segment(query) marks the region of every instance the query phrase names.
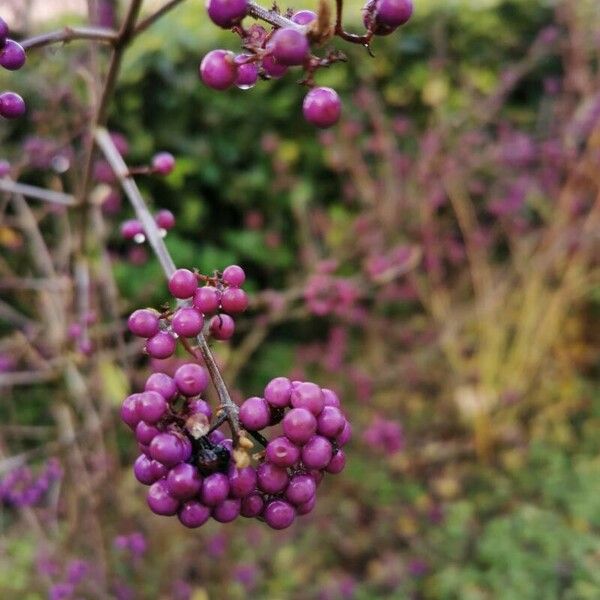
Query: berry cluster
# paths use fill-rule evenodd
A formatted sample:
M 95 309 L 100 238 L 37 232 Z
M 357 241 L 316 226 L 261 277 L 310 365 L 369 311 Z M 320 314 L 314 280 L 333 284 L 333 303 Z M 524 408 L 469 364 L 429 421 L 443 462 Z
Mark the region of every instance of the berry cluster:
M 35 475 L 29 467 L 18 467 L 6 474 L 0 482 L 0 502 L 5 505 L 16 507 L 34 506 L 38 504 L 46 494 L 53 483 L 60 479 L 63 473 L 62 469 L 59 463 L 56 459 L 49 459 L 40 471 Z
M 137 219 L 130 219 L 123 222 L 121 225 L 120 231 L 123 238 L 127 240 L 132 240 L 139 244 L 143 243 L 146 239 L 142 223 Z M 166 209 L 161 209 L 154 215 L 154 219 L 159 229 L 162 236 L 166 236 L 167 232 L 175 226 L 175 218 L 172 212 Z
M 209 52 L 200 63 L 200 77 L 207 86 L 217 90 L 225 90 L 234 85 L 242 89 L 248 89 L 254 86 L 259 78 L 270 79 L 282 77 L 290 67 L 301 67 L 305 74 L 302 83 L 311 88 L 303 100 L 303 115 L 308 122 L 320 128 L 330 127 L 338 121 L 341 114 L 341 100 L 332 88 L 315 86 L 314 77 L 317 70 L 346 58 L 339 51 L 329 51 L 324 58 L 311 54 L 311 46 L 321 44 L 332 36 L 333 30 L 327 20 L 311 10 L 288 12 L 289 19 L 282 19 L 286 26 L 276 26 L 270 31 L 256 23 L 245 29 L 241 22 L 247 14 L 255 15 L 250 9 L 249 0 L 207 0 L 206 4 L 208 15 L 215 24 L 223 28 L 231 29 L 241 37 L 243 53 L 236 55 L 231 51 L 220 49 Z M 412 14 L 413 8 L 412 0 L 369 0 L 363 9 L 363 19 L 367 32 L 363 37 L 347 34 L 336 26 L 335 34 L 347 40 L 368 45 L 373 35 L 387 35 L 408 21 Z
M 149 487 L 147 502 L 153 513 L 165 516 L 177 515 L 182 524 L 191 528 L 200 527 L 211 517 L 222 523 L 230 522 L 239 516 L 260 518 L 274 529 L 282 529 L 291 525 L 297 515 L 308 514 L 315 505 L 316 489 L 325 472 L 338 473 L 345 467 L 345 455 L 341 448 L 351 437 L 351 427 L 340 409 L 340 401 L 335 393 L 309 382 L 291 381 L 283 377 L 276 378 L 266 386 L 263 397 L 251 397 L 239 408 L 239 422 L 245 430 L 240 433 L 237 447 L 218 430 L 211 431 L 212 409 L 199 397 L 208 385 L 208 374 L 203 367 L 193 362 L 179 367 L 172 378 L 163 373 L 153 373 L 146 382 L 145 391 L 126 397 L 121 409 L 121 418 L 135 433 L 141 452 L 134 465 L 135 478 Z M 280 424 L 282 434 L 267 442 L 258 432 L 263 428 Z M 264 451 L 254 454 L 256 465 L 251 464 L 248 452 L 253 446 L 245 432 L 264 444 Z
M 236 325 L 231 315 L 243 312 L 248 307 L 248 297 L 241 287 L 245 280 L 245 274 L 242 268 L 236 265 L 230 265 L 221 273 L 217 273 L 211 277 L 197 274 L 187 269 L 177 269 L 170 278 L 168 284 L 169 290 L 173 297 L 181 301 L 186 301 L 173 311 L 168 310 L 160 313 L 152 309 L 138 309 L 131 314 L 128 321 L 129 330 L 135 335 L 146 339 L 146 352 L 153 358 L 163 359 L 172 356 L 176 349 L 178 338 L 188 339 L 197 337 L 203 330 L 206 318 L 209 317 L 207 333 L 217 340 L 231 339 Z M 199 287 L 199 282 L 206 284 Z
M 8 38 L 9 32 L 9 28 L 4 20 L 0 17 L 0 66 L 7 70 L 12 71 L 18 70 L 25 64 L 26 56 L 24 48 L 14 40 Z M 9 119 L 15 119 L 25 114 L 26 106 L 22 97 L 14 92 L 10 91 L 5 91 L 0 94 L 0 116 Z

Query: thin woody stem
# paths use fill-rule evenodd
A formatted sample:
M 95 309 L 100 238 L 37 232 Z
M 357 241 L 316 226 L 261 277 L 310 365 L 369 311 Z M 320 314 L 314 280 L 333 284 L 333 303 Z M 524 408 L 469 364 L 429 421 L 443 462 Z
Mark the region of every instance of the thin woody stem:
M 67 26 L 62 29 L 42 34 L 20 41 L 21 46 L 26 50 L 41 48 L 50 45 L 60 43 L 66 43 L 77 40 L 83 40 L 100 42 L 114 45 L 118 37 L 118 33 L 114 29 L 99 27 L 75 27 Z

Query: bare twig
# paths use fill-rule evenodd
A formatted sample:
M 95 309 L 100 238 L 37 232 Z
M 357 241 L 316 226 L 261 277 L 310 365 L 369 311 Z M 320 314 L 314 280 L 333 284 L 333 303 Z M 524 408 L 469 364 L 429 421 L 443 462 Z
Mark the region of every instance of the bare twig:
M 116 42 L 118 36 L 117 32 L 111 29 L 98 27 L 70 27 L 68 26 L 62 29 L 46 33 L 23 40 L 20 43 L 25 50 L 29 50 L 46 46 L 58 43 L 66 43 L 77 40 L 84 40 L 102 42 L 112 44 Z
M 136 36 L 148 29 L 152 25 L 163 16 L 169 12 L 185 0 L 171 0 L 155 12 L 143 20 L 134 28 L 133 35 Z
M 33 198 L 52 203 L 68 206 L 73 206 L 77 204 L 75 198 L 71 195 L 42 188 L 26 184 L 15 182 L 7 178 L 0 178 L 0 190 L 8 192 L 20 194 L 29 198 Z

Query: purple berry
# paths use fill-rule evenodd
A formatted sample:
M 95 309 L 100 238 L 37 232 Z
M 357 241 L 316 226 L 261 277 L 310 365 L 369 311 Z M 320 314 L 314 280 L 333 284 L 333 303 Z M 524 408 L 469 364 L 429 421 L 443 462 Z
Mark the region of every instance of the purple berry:
M 120 414 L 121 418 L 131 429 L 135 429 L 135 428 L 141 419 L 139 412 L 139 402 L 141 394 L 132 394 L 125 399 L 122 404 Z
M 235 85 L 242 90 L 250 89 L 255 85 L 258 79 L 259 71 L 257 64 L 254 62 L 245 62 L 239 63 L 240 57 L 242 57 L 245 61 L 249 55 L 239 55 L 236 59 L 236 63 L 238 63 L 237 73 L 237 77 L 235 81 Z
M 241 423 L 244 428 L 250 431 L 257 431 L 264 428 L 269 424 L 271 417 L 268 403 L 263 398 L 257 397 L 250 397 L 241 406 L 239 412 L 239 418 Z
M 262 66 L 264 71 L 266 75 L 272 78 L 278 78 L 283 76 L 288 71 L 288 67 L 277 62 L 272 55 L 266 55 L 262 61 Z
M 162 331 L 151 338 L 147 340 L 145 348 L 148 355 L 154 358 L 161 359 L 167 358 L 175 352 L 177 341 L 171 334 Z
M 25 51 L 21 45 L 11 39 L 6 39 L 5 43 L 0 49 L 0 66 L 8 70 L 14 71 L 19 69 L 25 64 L 26 58 Z
M 371 0 L 364 6 L 364 15 L 363 20 L 366 27 L 371 29 L 377 35 L 387 35 L 391 33 L 398 27 L 404 24 L 411 18 L 413 11 L 413 4 L 412 0 Z
M 210 321 L 209 328 L 210 332 L 214 339 L 222 341 L 230 339 L 233 335 L 235 328 L 235 324 L 232 318 L 228 314 L 214 315 Z
M 204 414 L 209 422 L 212 417 L 212 411 L 208 403 L 201 399 L 195 399 L 189 401 L 188 406 L 188 411 L 190 415 L 197 414 Z
M 339 398 L 335 392 L 327 388 L 322 388 L 323 399 L 324 401 L 324 405 L 329 406 L 333 406 L 339 408 L 341 405 Z
M 339 409 L 333 406 L 325 406 L 318 418 L 318 426 L 317 430 L 319 434 L 329 438 L 335 438 L 342 432 L 346 422 L 346 419 Z
M 289 481 L 288 475 L 286 470 L 267 462 L 264 462 L 257 467 L 257 484 L 259 489 L 266 493 L 273 494 L 284 491 Z
M 234 60 L 235 56 L 232 52 L 224 50 L 213 50 L 206 55 L 203 59 L 200 66 L 200 76 L 204 84 L 216 90 L 224 90 L 233 85 L 237 77 L 237 66 Z
M 231 287 L 223 290 L 221 297 L 221 305 L 223 310 L 228 313 L 233 314 L 240 313 L 246 310 L 248 303 L 248 298 L 246 293 L 241 289 L 235 287 Z
M 193 302 L 194 308 L 205 314 L 210 314 L 216 312 L 220 303 L 220 292 L 215 288 L 210 286 L 206 286 L 197 289 L 195 293 Z
M 310 382 L 303 382 L 293 388 L 291 395 L 291 406 L 295 408 L 304 408 L 310 411 L 313 415 L 318 416 L 323 409 L 324 404 L 321 389 L 318 385 Z
M 160 152 L 155 155 L 152 159 L 152 171 L 161 175 L 166 175 L 170 174 L 173 170 L 175 166 L 175 159 L 173 155 L 167 152 Z
M 316 496 L 315 494 L 312 498 L 305 503 L 301 505 L 296 507 L 296 513 L 299 515 L 304 515 L 310 513 L 314 508 L 316 501 Z
M 272 528 L 278 530 L 288 528 L 293 522 L 296 515 L 296 511 L 289 503 L 282 500 L 272 500 L 266 505 L 264 512 L 264 518 L 266 523 Z
M 275 438 L 268 443 L 266 449 L 266 458 L 270 463 L 283 468 L 290 467 L 296 464 L 300 458 L 300 449 L 284 436 L 279 437 Z
M 244 284 L 245 280 L 245 273 L 241 266 L 235 265 L 230 265 L 223 270 L 222 277 L 222 281 L 227 285 L 233 287 L 240 287 Z
M 341 102 L 338 95 L 333 89 L 326 87 L 317 87 L 309 91 L 303 102 L 303 113 L 306 120 L 310 123 L 320 128 L 326 128 L 332 126 L 338 121 L 341 114 Z
M 185 454 L 184 444 L 179 436 L 170 433 L 159 433 L 152 441 L 150 445 L 150 454 L 153 459 L 168 467 L 172 467 L 178 464 L 184 460 Z
M 290 401 L 292 389 L 291 381 L 285 377 L 277 377 L 270 381 L 265 388 L 264 395 L 265 400 L 273 407 L 287 407 Z
M 242 498 L 248 495 L 255 489 L 257 480 L 256 470 L 251 466 L 246 467 L 239 469 L 232 465 L 229 470 L 228 474 L 230 489 L 229 493 L 231 497 Z
M 10 91 L 7 91 L 0 94 L 0 116 L 9 119 L 13 119 L 21 117 L 26 112 L 26 106 L 22 97 L 15 93 Z
M 178 518 L 183 525 L 189 528 L 196 528 L 202 526 L 210 517 L 210 509 L 198 501 L 194 500 L 190 500 L 182 505 L 178 513 Z
M 9 34 L 9 27 L 7 23 L 0 17 L 0 47 L 3 47 Z
M 328 465 L 332 458 L 333 450 L 331 442 L 324 437 L 317 435 L 313 437 L 303 446 L 301 454 L 303 464 L 310 469 L 323 469 Z
M 247 8 L 247 0 L 206 0 L 206 7 L 209 17 L 215 24 L 223 28 L 228 29 L 240 22 L 246 14 Z
M 239 516 L 241 507 L 241 500 L 229 498 L 225 500 L 213 508 L 212 515 L 215 520 L 222 523 L 227 523 L 232 521 Z
M 307 25 L 316 19 L 317 17 L 316 13 L 310 10 L 304 9 L 306 10 L 302 10 L 295 12 L 291 18 L 294 23 L 301 25 Z
M 135 436 L 137 441 L 141 444 L 145 445 L 149 445 L 156 435 L 157 435 L 161 432 L 154 426 L 149 424 L 144 421 L 140 421 L 136 427 L 135 432 Z
M 110 133 L 110 137 L 117 150 L 121 155 L 126 156 L 129 152 L 129 144 L 126 137 L 121 132 L 112 131 Z
M 285 435 L 295 444 L 304 444 L 315 434 L 317 427 L 317 422 L 315 416 L 310 412 L 303 408 L 294 408 L 286 414 L 282 422 Z
M 326 468 L 327 472 L 334 474 L 340 473 L 344 469 L 346 462 L 345 453 L 340 448 L 333 456 Z
M 267 44 L 267 49 L 279 64 L 287 66 L 301 65 L 307 56 L 309 51 L 309 43 L 306 35 L 296 29 L 289 27 L 285 27 L 276 30 Z
M 136 219 L 130 219 L 123 222 L 120 229 L 121 234 L 124 239 L 133 239 L 137 236 L 144 235 L 144 230 L 141 222 Z
M 175 271 L 169 280 L 168 285 L 169 291 L 175 298 L 182 299 L 186 299 L 193 296 L 198 287 L 198 283 L 196 275 L 194 273 L 187 269 L 182 268 Z
M 175 225 L 175 218 L 172 212 L 166 209 L 162 209 L 155 214 L 154 218 L 156 223 L 159 228 L 166 230 L 172 229 Z
M 209 381 L 209 377 L 205 368 L 195 363 L 186 363 L 178 368 L 174 375 L 174 380 L 181 394 L 188 396 L 195 396 L 201 394 L 206 388 Z
M 145 485 L 150 485 L 156 481 L 160 477 L 157 477 L 157 472 L 155 466 L 154 467 L 155 462 L 144 454 L 140 454 L 134 463 L 134 475 L 139 482 Z
M 156 514 L 164 516 L 170 516 L 176 514 L 179 507 L 179 501 L 174 498 L 168 493 L 166 481 L 163 479 L 152 484 L 148 492 L 147 499 L 148 506 Z
M 339 447 L 344 446 L 351 439 L 352 433 L 352 425 L 347 420 L 342 431 L 337 437 L 336 441 Z
M 132 334 L 140 337 L 149 338 L 155 336 L 159 331 L 159 315 L 155 311 L 147 309 L 138 309 L 131 314 L 128 320 L 128 327 Z
M 249 495 L 245 497 L 241 500 L 241 507 L 240 514 L 247 518 L 252 518 L 258 516 L 262 513 L 264 505 L 264 501 L 263 497 L 260 493 L 256 492 Z
M 174 332 L 182 337 L 188 338 L 197 336 L 202 330 L 204 323 L 204 319 L 202 314 L 193 308 L 189 307 L 184 307 L 177 310 L 173 316 L 171 324 Z
M 157 372 L 150 375 L 146 381 L 144 390 L 157 392 L 168 401 L 174 400 L 178 393 L 177 387 L 173 379 L 168 374 Z
M 208 506 L 216 506 L 225 500 L 229 493 L 229 479 L 224 473 L 214 473 L 204 478 L 200 494 L 201 499 L 204 504 Z
M 215 430 L 208 436 L 210 441 L 215 445 L 221 444 L 226 438 L 225 434 L 221 431 L 219 430 Z
M 167 401 L 157 392 L 142 392 L 138 401 L 139 405 L 138 411 L 140 418 L 149 423 L 155 423 L 163 417 L 167 411 Z
M 285 493 L 285 498 L 295 505 L 301 505 L 309 501 L 316 494 L 316 485 L 312 476 L 304 474 L 299 474 L 292 477 Z
M 170 470 L 166 480 L 169 493 L 175 498 L 179 500 L 186 500 L 190 499 L 200 492 L 202 484 L 202 478 L 197 470 L 193 465 L 185 463 L 181 463 Z

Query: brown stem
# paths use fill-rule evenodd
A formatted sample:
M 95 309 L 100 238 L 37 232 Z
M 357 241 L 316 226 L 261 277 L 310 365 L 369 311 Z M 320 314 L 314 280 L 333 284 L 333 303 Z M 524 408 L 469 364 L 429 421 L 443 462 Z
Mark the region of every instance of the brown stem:
M 365 35 L 352 34 L 345 31 L 342 24 L 343 16 L 343 0 L 336 0 L 336 14 L 335 35 L 351 43 L 364 45 L 368 45 L 372 38 L 372 33 L 368 33 Z
M 38 35 L 24 40 L 20 42 L 21 46 L 26 50 L 44 47 L 56 43 L 66 43 L 76 40 L 88 40 L 112 44 L 116 43 L 118 36 L 117 32 L 109 28 L 93 27 L 73 27 L 67 26 L 62 29 Z

